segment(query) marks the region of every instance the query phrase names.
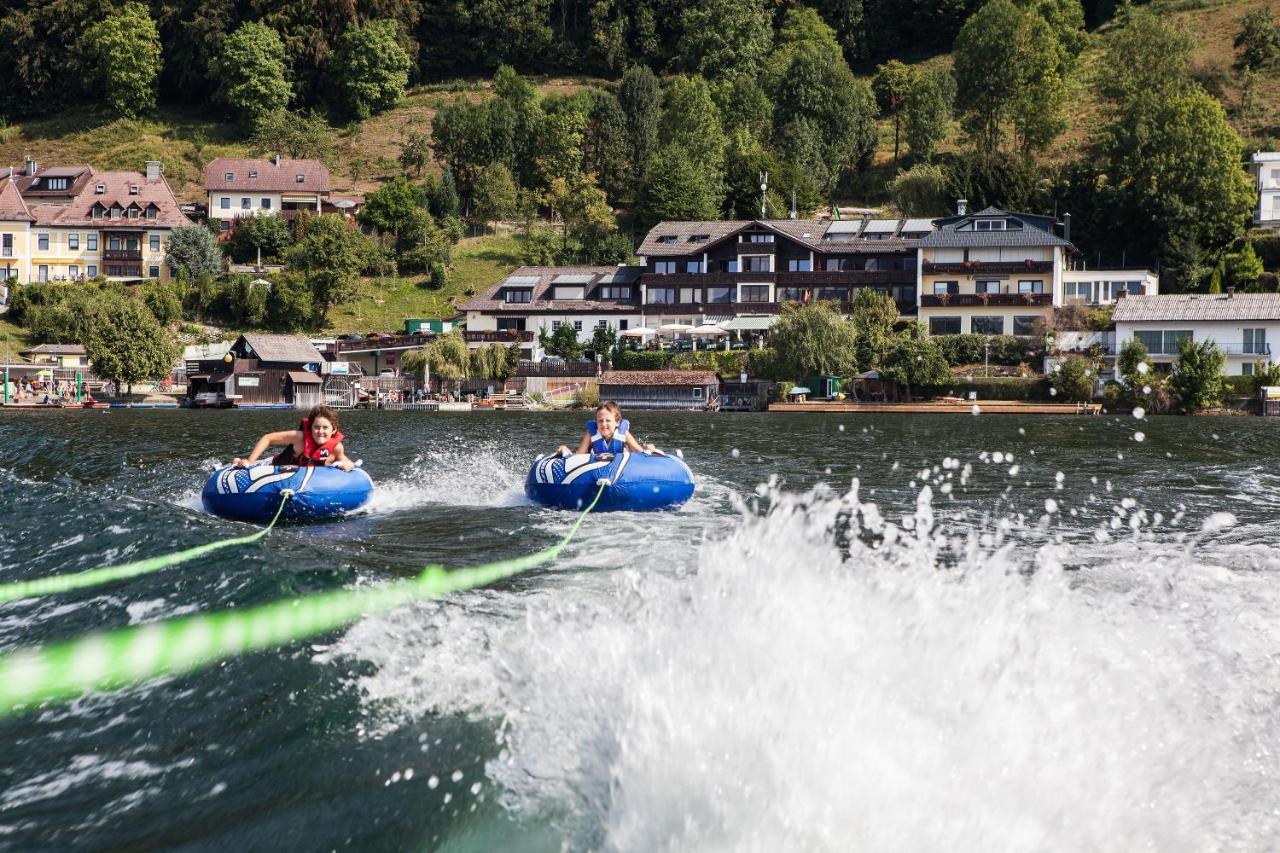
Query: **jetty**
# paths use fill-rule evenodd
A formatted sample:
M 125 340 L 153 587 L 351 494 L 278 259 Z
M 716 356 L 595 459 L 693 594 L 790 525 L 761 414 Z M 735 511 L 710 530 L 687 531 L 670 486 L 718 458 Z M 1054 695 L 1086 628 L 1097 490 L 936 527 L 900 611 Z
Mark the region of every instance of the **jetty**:
M 800 413 L 889 413 L 912 414 L 974 414 L 975 405 L 979 414 L 1099 415 L 1103 407 L 1098 403 L 1053 403 L 1000 400 L 936 400 L 915 402 L 876 402 L 816 401 L 771 403 L 768 412 Z

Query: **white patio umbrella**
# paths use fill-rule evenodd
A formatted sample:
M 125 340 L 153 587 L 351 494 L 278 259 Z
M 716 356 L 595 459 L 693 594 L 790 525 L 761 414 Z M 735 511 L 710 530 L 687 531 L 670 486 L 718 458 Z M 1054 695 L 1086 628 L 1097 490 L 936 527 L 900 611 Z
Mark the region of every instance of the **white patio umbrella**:
M 723 336 L 727 337 L 728 332 L 718 325 L 714 323 L 704 323 L 692 329 L 691 328 L 690 333 L 694 338 L 694 349 L 697 350 L 697 337 L 703 337 L 711 338 Z
M 693 331 L 694 327 L 690 325 L 676 322 L 662 325 L 657 328 L 657 331 L 661 333 L 687 333 Z
M 625 330 L 619 333 L 621 337 L 644 338 L 657 334 L 654 329 L 646 327 L 638 327 Z

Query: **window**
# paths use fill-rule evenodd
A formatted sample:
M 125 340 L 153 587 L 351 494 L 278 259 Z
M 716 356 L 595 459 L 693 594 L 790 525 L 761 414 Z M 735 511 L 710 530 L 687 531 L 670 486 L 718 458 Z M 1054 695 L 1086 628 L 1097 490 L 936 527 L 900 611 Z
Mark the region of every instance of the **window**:
M 119 237 L 110 237 L 108 240 L 108 249 L 111 251 L 118 251 L 123 248 L 122 243 Z
M 793 272 L 808 272 L 812 271 L 812 262 L 808 259 L 790 259 L 788 262 L 788 271 Z
M 157 233 L 149 236 L 149 250 L 153 253 L 157 253 L 161 251 L 161 238 Z
M 650 287 L 647 291 L 647 304 L 674 304 L 676 301 L 676 288 L 660 288 Z
M 105 184 L 99 183 L 95 185 L 95 194 L 100 195 L 105 194 Z
M 820 301 L 844 302 L 849 301 L 849 293 L 846 288 L 836 287 L 823 287 L 816 290 L 816 298 Z
M 975 230 L 980 231 L 987 231 L 1006 230 L 1006 221 L 1002 219 L 995 219 L 993 220 L 979 220 L 975 222 Z
M 110 219 L 120 219 L 123 213 L 123 209 L 118 205 L 113 204 L 110 210 Z
M 1178 351 L 1178 342 L 1183 339 L 1193 339 L 1193 334 L 1191 330 L 1155 330 L 1151 331 L 1135 331 L 1134 336 L 1151 354 L 1177 355 Z
M 225 219 L 220 222 L 220 230 L 223 232 L 229 232 L 231 229 L 231 223 Z
M 129 195 L 139 195 L 140 193 L 139 185 L 135 184 L 130 184 L 129 189 Z
M 86 273 L 87 277 L 92 278 L 97 277 L 98 273 L 98 269 L 96 265 L 88 265 L 86 268 Z
M 770 272 L 772 257 L 767 255 L 763 256 L 744 256 L 742 260 L 744 272 Z
M 607 319 L 601 319 L 596 323 L 596 328 L 603 329 L 609 329 L 609 323 Z
M 1012 326 L 1012 334 L 1015 336 L 1035 336 L 1043 333 L 1045 326 L 1043 319 L 1038 316 L 1014 316 Z
M 50 237 L 48 233 L 38 234 L 38 250 L 47 251 L 50 247 Z
M 249 179 L 253 179 L 257 178 L 258 174 L 257 170 L 249 170 L 248 175 Z
M 824 269 L 827 271 L 840 271 L 842 260 L 837 258 L 826 258 L 824 264 Z
M 1107 282 L 1107 290 L 1110 300 L 1114 301 L 1119 298 L 1119 295 L 1122 290 L 1126 291 L 1129 295 L 1139 295 L 1141 291 L 1140 285 L 1136 282 L 1113 281 L 1115 282 Z
M 158 279 L 160 276 L 160 265 L 150 265 L 148 268 L 148 277 Z
M 694 234 L 689 237 L 689 242 L 698 244 L 710 242 L 710 234 Z
M 916 288 L 913 286 L 895 286 L 892 290 L 892 296 L 897 302 L 908 303 L 916 303 Z
M 958 289 L 959 285 L 958 281 L 935 281 L 933 284 L 933 292 L 935 296 L 948 295 L 954 295 L 958 294 Z
M 802 302 L 807 301 L 808 289 L 796 287 L 785 287 L 779 289 L 777 293 L 778 300 L 784 302 Z
M 141 211 L 135 204 L 131 204 L 127 211 L 129 219 L 139 218 Z
M 654 261 L 654 273 L 659 274 L 674 274 L 677 270 L 677 261 Z
M 241 197 L 240 202 L 240 209 L 245 210 L 251 209 L 251 198 L 247 197 Z
M 62 177 L 57 178 L 49 178 L 47 181 L 47 188 L 50 190 L 66 190 L 68 187 L 68 178 Z
M 272 210 L 272 199 L 268 197 L 261 199 L 261 208 L 264 210 Z
M 686 304 L 697 303 L 701 302 L 701 288 L 681 288 L 679 292 L 679 303 Z
M 629 321 L 626 319 L 620 319 L 619 322 L 618 328 L 620 331 L 624 331 L 628 329 L 629 325 Z
M 1044 291 L 1044 284 L 1043 280 L 1019 280 L 1018 285 L 1018 293 L 1023 294 L 1042 294 Z
M 92 232 L 87 235 L 87 249 L 90 251 L 98 251 L 98 234 Z
M 299 172 L 296 176 L 296 183 L 305 183 L 305 175 Z
M 230 197 L 224 197 L 220 197 L 219 202 L 220 209 L 226 210 L 230 210 Z
M 507 303 L 531 303 L 532 289 L 506 289 L 504 292 L 504 301 Z
M 224 177 L 225 181 L 229 182 L 233 182 L 235 179 L 235 172 L 225 172 Z
M 742 285 L 740 288 L 740 301 L 747 303 L 765 303 L 769 301 L 770 297 L 769 293 L 770 289 L 770 285 Z
M 999 294 L 1001 291 L 1001 282 L 998 280 L 979 280 L 976 284 L 976 288 L 975 292 L 979 294 Z
M 1265 328 L 1243 329 L 1243 354 L 1259 354 L 1261 355 L 1270 354 L 1266 342 L 1266 332 Z
M 700 400 L 704 398 L 703 397 L 704 389 L 700 387 L 692 387 L 692 398 L 696 400 Z
M 1004 332 L 1004 318 L 1001 316 L 972 316 L 970 324 L 972 334 L 995 335 L 1002 335 Z
M 574 320 L 573 325 L 575 331 L 582 332 L 582 325 L 583 325 L 581 320 Z
M 659 244 L 671 244 L 676 242 L 679 236 L 672 234 L 659 235 L 656 242 Z
M 1069 300 L 1074 299 L 1087 302 L 1092 301 L 1092 282 L 1065 282 L 1065 297 Z
M 931 317 L 929 321 L 929 331 L 931 335 L 941 335 L 960 334 L 961 330 L 961 317 Z
M 1243 363 L 1241 369 L 1241 375 L 1248 376 L 1254 375 L 1254 369 L 1255 365 L 1252 363 Z
M 68 265 L 68 277 L 72 279 L 79 278 L 79 265 Z
M 603 285 L 598 290 L 598 298 L 604 300 L 626 300 L 631 298 L 631 286 Z
M 702 273 L 704 270 L 702 261 L 688 261 L 686 264 L 686 273 Z
M 38 282 L 49 282 L 49 267 L 46 265 L 39 265 L 38 270 Z
M 145 211 L 145 215 L 147 219 L 151 219 L 153 220 L 158 218 L 158 209 L 153 205 L 149 205 Z
M 774 236 L 771 234 L 763 234 L 757 233 L 746 235 L 745 242 L 760 244 L 766 243 L 770 244 L 774 242 Z
M 706 289 L 706 302 L 719 304 L 724 303 L 731 303 L 733 300 L 733 289 L 729 287 L 711 287 Z
M 13 257 L 13 234 L 4 234 L 2 238 L 2 242 L 0 250 L 0 254 L 4 257 Z
M 551 328 L 553 332 L 557 331 L 563 324 L 561 320 L 553 320 L 551 324 Z

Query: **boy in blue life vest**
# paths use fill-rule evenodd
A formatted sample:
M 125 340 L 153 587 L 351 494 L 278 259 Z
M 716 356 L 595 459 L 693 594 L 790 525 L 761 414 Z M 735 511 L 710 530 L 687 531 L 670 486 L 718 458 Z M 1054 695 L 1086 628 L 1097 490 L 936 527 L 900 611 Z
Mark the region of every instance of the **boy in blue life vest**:
M 634 452 L 652 453 L 657 449 L 652 443 L 640 444 L 631 434 L 628 421 L 623 418 L 619 407 L 614 401 L 606 401 L 597 407 L 594 420 L 589 422 L 575 453 L 584 454 L 590 451 L 596 455 L 621 453 L 625 448 Z M 556 450 L 559 455 L 567 455 L 571 452 L 567 445 L 562 445 Z
M 285 449 L 273 457 L 272 464 L 279 466 L 334 466 L 350 472 L 355 465 L 345 454 L 343 443 L 344 436 L 338 429 L 337 413 L 327 406 L 319 405 L 312 408 L 306 418 L 302 419 L 299 429 L 267 433 L 260 438 L 247 458 L 232 459 L 231 466 L 246 467 L 253 465 L 270 446 L 284 445 Z

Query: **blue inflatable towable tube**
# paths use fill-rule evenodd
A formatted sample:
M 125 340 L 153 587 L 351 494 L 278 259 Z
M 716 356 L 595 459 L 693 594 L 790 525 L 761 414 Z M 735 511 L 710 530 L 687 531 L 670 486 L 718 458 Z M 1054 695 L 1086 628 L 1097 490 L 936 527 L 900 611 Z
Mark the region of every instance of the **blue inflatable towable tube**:
M 679 506 L 691 497 L 695 488 L 690 470 L 681 459 L 660 453 L 640 454 L 625 451 L 616 455 L 577 454 L 565 457 L 555 455 L 539 456 L 534 462 L 526 479 L 525 492 L 530 499 L 549 507 L 578 511 L 594 499 L 601 480 L 609 480 L 596 506 L 596 511 L 649 511 Z
M 225 467 L 216 471 L 205 484 L 201 495 L 204 508 L 209 512 L 228 519 L 266 523 L 276 516 L 284 490 L 293 490 L 280 518 L 292 521 L 311 521 L 337 517 L 363 506 L 372 494 L 373 484 L 369 476 L 360 467 L 348 472 L 332 466 L 297 467 L 264 464 L 246 468 Z

